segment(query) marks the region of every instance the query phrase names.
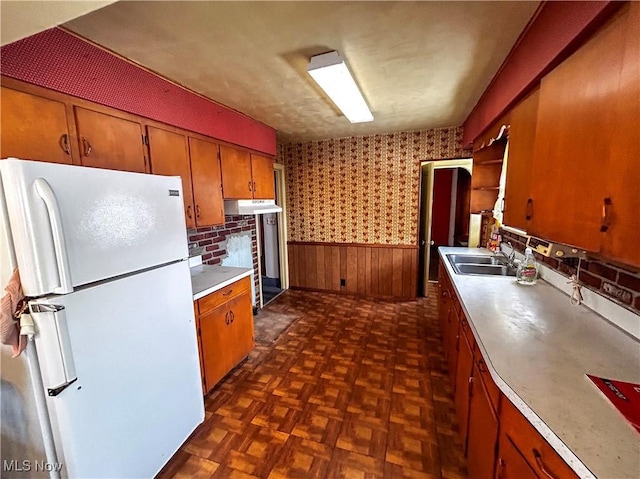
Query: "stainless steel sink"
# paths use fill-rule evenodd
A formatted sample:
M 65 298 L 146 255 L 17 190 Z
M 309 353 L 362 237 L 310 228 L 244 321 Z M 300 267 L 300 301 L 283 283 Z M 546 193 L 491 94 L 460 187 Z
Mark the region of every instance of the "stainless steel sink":
M 487 275 L 510 276 L 515 276 L 516 270 L 505 265 L 474 264 L 454 264 L 454 269 L 456 269 L 458 273 L 463 274 Z
M 495 264 L 495 259 L 491 256 L 478 256 L 466 255 L 448 254 L 447 256 L 453 264 L 463 263 L 468 264 Z
M 461 255 L 451 254 L 446 256 L 448 257 L 456 273 L 467 275 L 485 275 L 512 276 L 516 276 L 516 269 L 504 264 L 502 258 L 493 256 L 483 256 Z

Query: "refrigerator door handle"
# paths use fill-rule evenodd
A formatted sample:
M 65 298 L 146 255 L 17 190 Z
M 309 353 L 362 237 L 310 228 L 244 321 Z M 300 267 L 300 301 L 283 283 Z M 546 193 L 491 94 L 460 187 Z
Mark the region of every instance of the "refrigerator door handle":
M 70 275 L 70 271 L 60 211 L 58 205 L 55 195 L 51 187 L 44 178 L 37 178 L 34 182 L 34 187 L 36 192 L 44 202 L 47 209 L 54 245 L 60 286 L 53 288 L 52 292 L 58 294 L 66 294 L 72 292 L 73 288 Z
M 38 352 L 43 368 L 46 372 L 43 377 L 49 396 L 56 396 L 71 384 L 77 380 L 76 372 L 66 318 L 66 311 L 64 306 L 38 303 L 30 303 L 31 315 L 36 325 L 39 337 L 37 342 Z

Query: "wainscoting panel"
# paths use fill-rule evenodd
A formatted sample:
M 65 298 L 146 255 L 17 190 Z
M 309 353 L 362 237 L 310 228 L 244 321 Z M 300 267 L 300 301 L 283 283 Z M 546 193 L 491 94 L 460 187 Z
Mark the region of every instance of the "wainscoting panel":
M 290 286 L 293 288 L 332 291 L 367 296 L 412 299 L 416 297 L 417 289 L 418 247 L 411 245 L 384 245 L 301 242 L 289 241 L 288 245 Z

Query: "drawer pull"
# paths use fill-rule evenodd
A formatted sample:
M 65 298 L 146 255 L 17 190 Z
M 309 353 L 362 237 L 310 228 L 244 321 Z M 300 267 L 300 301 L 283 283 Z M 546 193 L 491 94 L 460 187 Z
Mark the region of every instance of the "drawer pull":
M 230 290 L 222 294 L 223 296 L 227 297 L 232 294 L 233 290 L 234 289 L 230 289 Z
M 538 450 L 534 448 L 532 451 L 537 465 L 539 469 L 547 478 L 552 479 L 559 479 L 551 472 L 550 472 L 544 463 L 542 459 L 542 455 L 541 454 Z

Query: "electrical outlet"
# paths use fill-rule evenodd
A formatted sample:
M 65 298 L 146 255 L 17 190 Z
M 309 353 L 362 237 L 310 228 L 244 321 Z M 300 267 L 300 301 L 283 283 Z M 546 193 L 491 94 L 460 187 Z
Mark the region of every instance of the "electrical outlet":
M 346 279 L 342 278 L 340 280 L 340 285 L 342 286 L 346 286 Z

